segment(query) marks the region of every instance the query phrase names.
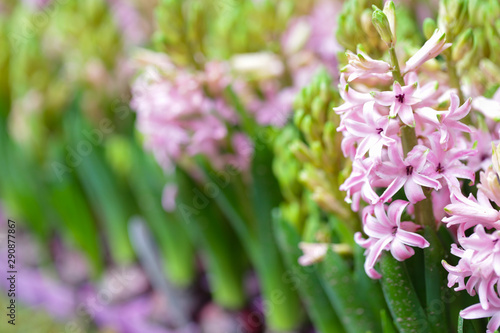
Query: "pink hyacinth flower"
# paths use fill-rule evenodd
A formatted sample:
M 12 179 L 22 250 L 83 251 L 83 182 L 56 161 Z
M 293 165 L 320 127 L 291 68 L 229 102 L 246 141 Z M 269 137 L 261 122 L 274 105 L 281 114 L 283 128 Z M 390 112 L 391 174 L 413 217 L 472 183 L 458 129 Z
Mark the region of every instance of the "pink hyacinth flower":
M 383 250 L 389 250 L 396 260 L 403 261 L 411 257 L 414 253 L 413 247 L 427 248 L 429 244 L 425 238 L 415 232 L 419 227 L 412 222 L 401 222 L 401 216 L 404 210 L 409 203 L 402 200 L 397 200 L 390 204 L 386 212 L 386 205 L 382 203 L 365 208 L 364 217 L 364 233 L 370 237 L 364 240 L 359 232 L 355 234 L 355 239 L 358 244 L 367 249 L 366 252 L 365 270 L 368 276 L 375 279 L 382 277 L 374 268 L 374 267 Z M 374 216 L 370 213 L 373 209 Z
M 355 159 L 353 163 L 351 174 L 340 187 L 339 190 L 347 192 L 345 201 L 352 204 L 351 208 L 354 211 L 358 211 L 360 198 L 363 198 L 365 201 L 373 203 L 380 201 L 379 197 L 372 188 L 371 184 L 373 176 L 372 171 L 375 165 L 374 159 L 370 158 L 364 159 Z
M 500 212 L 493 208 L 489 200 L 483 192 L 479 190 L 477 194 L 477 201 L 471 194 L 467 198 L 461 193 L 460 189 L 455 187 L 452 189 L 451 204 L 445 207 L 445 210 L 450 216 L 443 219 L 443 222 L 446 223 L 448 227 L 454 225 L 459 225 L 459 230 L 462 235 L 466 230 L 479 224 L 481 224 L 489 228 L 500 228 Z
M 449 188 L 455 187 L 459 187 L 459 183 L 458 178 L 467 179 L 474 183 L 475 175 L 474 170 L 462 162 L 460 161 L 476 154 L 476 151 L 471 149 L 463 149 L 453 148 L 446 151 L 440 142 L 440 138 L 438 133 L 435 133 L 429 137 L 430 151 L 427 157 L 427 164 L 426 169 L 423 173 L 433 179 L 444 179 L 446 182 Z
M 398 82 L 394 82 L 393 91 L 379 92 L 373 92 L 372 95 L 377 103 L 386 106 L 390 106 L 390 116 L 394 118 L 397 114 L 402 122 L 409 126 L 414 127 L 415 123 L 413 112 L 412 105 L 416 104 L 421 101 L 415 94 L 418 88 L 418 83 L 416 82 L 413 84 L 402 87 Z
M 454 146 L 456 136 L 458 132 L 466 132 L 470 133 L 471 129 L 459 120 L 463 119 L 471 110 L 472 99 L 470 97 L 461 107 L 459 98 L 456 93 L 452 93 L 450 97 L 450 106 L 448 111 L 435 111 L 434 109 L 428 108 L 421 109 L 417 111 L 420 117 L 424 118 L 435 125 L 439 131 L 440 135 L 440 143 L 448 149 Z
M 358 138 L 362 138 L 357 148 L 356 158 L 360 158 L 369 152 L 371 156 L 380 159 L 382 155 L 382 151 L 383 147 L 396 143 L 395 139 L 391 138 L 391 136 L 396 134 L 399 128 L 398 123 L 386 116 L 382 116 L 374 109 L 375 105 L 375 102 L 369 102 L 364 104 L 362 121 L 357 121 L 353 119 L 346 119 L 344 123 L 347 131 Z
M 388 154 L 390 162 L 383 162 L 380 167 L 377 173 L 383 180 L 390 183 L 380 198 L 384 203 L 390 199 L 403 187 L 408 200 L 413 204 L 426 198 L 421 187 L 429 187 L 439 191 L 441 184 L 437 180 L 423 174 L 424 167 L 429 149 L 424 146 L 416 146 L 411 150 L 404 161 L 398 145 L 393 145 L 388 148 Z
M 392 79 L 392 75 L 390 71 L 391 67 L 387 62 L 379 60 L 375 60 L 359 49 L 356 54 L 348 50 L 346 52 L 346 56 L 348 60 L 348 64 L 340 70 L 348 76 L 348 83 L 358 79 L 367 80 L 365 79 L 387 80 Z
M 423 64 L 427 61 L 439 55 L 443 51 L 452 45 L 451 43 L 446 43 L 446 34 L 438 29 L 436 29 L 434 33 L 430 39 L 423 45 L 421 49 L 414 54 L 406 63 L 404 72 L 406 73 L 417 69 Z

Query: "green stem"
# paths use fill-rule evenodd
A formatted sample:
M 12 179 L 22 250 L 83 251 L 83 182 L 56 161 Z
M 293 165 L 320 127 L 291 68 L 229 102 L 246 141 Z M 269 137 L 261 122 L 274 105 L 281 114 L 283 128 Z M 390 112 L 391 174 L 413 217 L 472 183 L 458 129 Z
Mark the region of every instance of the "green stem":
M 397 57 L 394 46 L 391 46 L 389 50 L 391 59 L 391 63 L 393 67 L 392 71 L 393 75 L 393 78 L 402 85 L 404 85 L 404 80 L 402 75 Z
M 451 48 L 449 48 L 449 49 L 445 51 L 445 55 L 448 72 L 450 84 L 451 87 L 457 89 L 461 104 L 464 103 L 465 99 L 463 93 L 461 89 L 460 79 L 457 72 L 456 63 L 452 60 L 451 53 Z
M 425 188 L 424 191 L 426 195 L 425 199 L 415 204 L 415 219 L 416 223 L 424 227 L 425 237 L 430 243 L 430 247 L 424 250 L 425 279 L 426 283 L 426 310 L 428 319 L 431 326 L 431 332 L 439 332 L 447 330 L 446 306 L 443 301 L 444 291 L 441 287 L 445 285 L 445 277 L 440 262 L 444 255 L 443 247 L 436 233 L 436 226 L 430 194 L 430 189 Z M 405 156 L 419 143 L 414 128 L 406 126 L 402 128 L 402 141 L 403 151 Z M 390 52 L 393 68 L 393 76 L 400 84 L 404 84 L 396 54 L 394 48 L 390 47 Z M 458 91 L 461 93 L 458 80 Z M 453 71 L 455 75 L 457 71 Z

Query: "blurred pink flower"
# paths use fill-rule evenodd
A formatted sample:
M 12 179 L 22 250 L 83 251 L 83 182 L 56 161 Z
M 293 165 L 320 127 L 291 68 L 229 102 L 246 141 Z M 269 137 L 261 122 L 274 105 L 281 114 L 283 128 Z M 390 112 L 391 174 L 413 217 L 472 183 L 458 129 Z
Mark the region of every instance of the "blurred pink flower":
M 233 144 L 241 144 L 241 138 L 233 139 L 227 139 L 238 132 L 229 131 L 230 125 L 237 123 L 237 117 L 235 112 L 224 100 L 221 93 L 229 83 L 224 73 L 224 67 L 211 63 L 207 65 L 207 71 L 200 73 L 192 73 L 167 65 L 147 67 L 134 83 L 132 89 L 133 97 L 130 105 L 137 110 L 137 127 L 144 136 L 146 148 L 152 151 L 160 165 L 167 171 L 172 170 L 173 164 L 200 154 L 206 156 L 215 168 L 220 168 L 229 163 L 238 165 L 242 169 L 246 169 L 248 165 L 248 151 L 241 155 Z M 207 95 L 205 88 L 211 90 L 214 96 Z

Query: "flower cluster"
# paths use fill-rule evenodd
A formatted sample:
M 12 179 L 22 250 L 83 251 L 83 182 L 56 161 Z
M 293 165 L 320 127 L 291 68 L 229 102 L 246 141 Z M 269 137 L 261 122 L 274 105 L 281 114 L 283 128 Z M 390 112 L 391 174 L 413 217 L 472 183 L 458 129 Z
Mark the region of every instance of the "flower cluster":
M 500 213 L 496 207 L 500 206 L 500 186 L 499 173 L 500 169 L 499 160 L 500 146 L 498 146 L 492 157 L 493 164 L 479 174 L 481 182 L 478 186 L 477 200 L 474 196 L 465 197 L 458 188 L 454 188 L 451 204 L 447 205 L 445 209 L 449 215 L 442 220 L 449 227 L 454 227 L 458 244 L 452 244 L 451 253 L 460 258 L 457 265 L 453 266 L 443 261 L 444 266 L 448 272 L 448 288 L 458 284 L 455 290 L 465 290 L 473 296 L 477 294 L 480 302 L 465 309 L 460 312 L 461 318 L 470 319 L 492 317 L 488 325 L 488 332 L 495 332 L 500 326 L 500 295 L 498 291 L 498 283 L 500 279 L 500 221 Z M 473 233 L 466 232 L 473 227 Z
M 259 83 L 259 87 L 265 99 L 253 98 L 248 106 L 259 124 L 282 127 L 286 122 L 292 110 L 293 101 L 296 95 L 308 84 L 321 68 L 325 68 L 332 76 L 337 74 L 337 52 L 341 50 L 335 39 L 332 37 L 336 27 L 335 13 L 339 10 L 339 4 L 335 2 L 319 1 L 309 15 L 299 16 L 291 20 L 280 39 L 281 57 L 269 52 L 239 55 L 234 56 L 232 60 L 235 71 L 244 74 L 252 74 L 262 79 Z M 278 81 L 277 78 L 283 78 L 284 83 Z
M 425 221 L 426 225 L 434 226 L 444 215 L 443 209 L 449 202 L 453 188 L 460 186 L 460 179 L 474 180 L 474 169 L 465 163 L 468 157 L 475 154 L 472 143 L 464 133 L 469 133 L 473 130 L 460 121 L 471 111 L 471 98 L 461 104 L 457 92 L 434 81 L 420 80 L 417 73 L 422 65 L 450 46 L 445 40 L 445 34 L 437 29 L 431 38 L 409 59 L 401 72 L 397 63 L 390 64 L 381 60 L 374 60 L 361 50 L 356 54 L 348 52 L 348 65 L 343 68 L 339 88 L 341 96 L 345 103 L 334 110 L 342 117 L 338 130 L 344 134 L 342 145 L 343 154 L 352 160 L 352 173 L 340 188 L 347 192 L 347 200 L 355 211 L 361 210 L 361 199 L 368 205 L 362 209 L 363 230 L 369 239 L 363 239 L 360 232 L 356 234 L 356 242 L 366 249 L 365 270 L 371 278 L 380 278 L 374 267 L 383 250 L 387 250 L 400 262 L 414 255 L 413 247 L 425 248 L 430 244 L 416 232 L 423 223 L 400 222 L 404 210 L 410 216 L 414 211 L 414 204 L 430 197 L 435 211 L 434 221 Z M 387 42 L 392 44 L 391 31 L 387 29 Z M 391 44 L 393 62 L 398 62 Z
M 227 70 L 223 63 L 208 63 L 203 72 L 190 72 L 175 67 L 165 55 L 146 53 L 144 60 L 148 62 L 143 74 L 136 79 L 132 88 L 133 98 L 131 104 L 137 112 L 137 127 L 144 136 L 146 148 L 152 151 L 161 166 L 166 170 L 171 170 L 174 162 L 179 163 L 188 158 L 201 154 L 207 157 L 216 169 L 220 169 L 229 163 L 240 170 L 246 170 L 253 150 L 248 138 L 243 133 L 234 131 L 231 127 L 237 124 L 238 120 L 237 115 L 233 108 L 226 103 L 223 92 L 229 84 Z

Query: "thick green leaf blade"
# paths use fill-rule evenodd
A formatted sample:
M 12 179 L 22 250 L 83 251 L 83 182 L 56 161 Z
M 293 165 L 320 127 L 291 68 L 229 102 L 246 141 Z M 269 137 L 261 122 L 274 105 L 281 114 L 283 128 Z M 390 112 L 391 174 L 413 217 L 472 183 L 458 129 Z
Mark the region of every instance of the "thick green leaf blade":
M 421 305 L 417 295 L 413 287 L 409 276 L 403 263 L 399 262 L 388 253 L 384 252 L 380 259 L 380 269 L 382 276 L 381 280 L 383 292 L 390 310 L 396 326 L 401 333 L 420 332 L 430 332 L 430 327 L 424 310 Z
M 281 250 L 287 262 L 288 268 L 284 277 L 286 282 L 294 289 L 298 291 L 305 305 L 306 310 L 310 317 L 316 329 L 322 333 L 338 333 L 345 332 L 344 327 L 333 307 L 321 283 L 317 268 L 313 267 L 304 267 L 298 264 L 298 259 L 301 255 L 301 250 L 297 247 L 300 241 L 300 237 L 291 225 L 282 219 L 278 211 L 275 215 L 274 225 Z

